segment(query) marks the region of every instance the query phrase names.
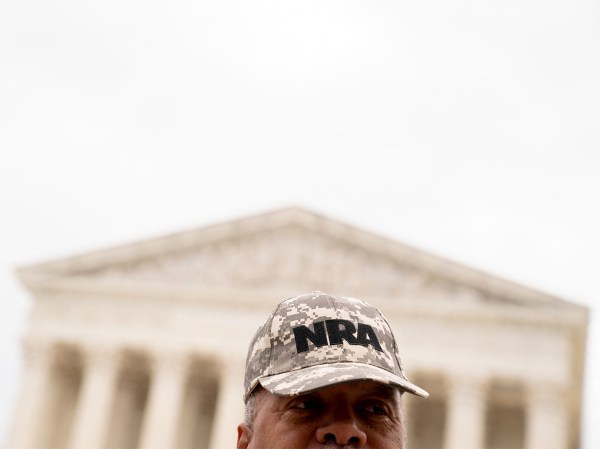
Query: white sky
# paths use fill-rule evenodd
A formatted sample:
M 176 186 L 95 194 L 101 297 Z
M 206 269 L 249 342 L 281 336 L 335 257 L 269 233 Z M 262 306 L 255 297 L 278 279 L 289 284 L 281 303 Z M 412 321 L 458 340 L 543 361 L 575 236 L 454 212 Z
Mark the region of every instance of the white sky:
M 600 384 L 600 262 L 600 131 L 600 2 L 568 0 L 438 1 L 221 1 L 55 0 L 8 0 L 0 3 L 0 448 L 5 439 L 20 370 L 18 337 L 23 331 L 29 299 L 14 277 L 15 267 L 208 224 L 289 205 L 299 205 L 435 253 L 595 308 L 590 334 L 583 449 L 600 448 Z

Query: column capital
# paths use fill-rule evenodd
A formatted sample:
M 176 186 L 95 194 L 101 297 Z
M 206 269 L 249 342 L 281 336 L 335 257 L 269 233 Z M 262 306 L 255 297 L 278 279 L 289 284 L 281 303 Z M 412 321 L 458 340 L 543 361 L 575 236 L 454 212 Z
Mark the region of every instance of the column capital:
M 447 383 L 449 391 L 449 397 L 456 397 L 462 400 L 469 398 L 475 398 L 479 399 L 486 396 L 488 392 L 490 381 L 488 378 L 482 376 L 468 375 L 456 375 L 447 379 Z
M 119 347 L 115 345 L 101 344 L 87 344 L 80 347 L 81 352 L 87 366 L 93 369 L 112 368 L 121 360 L 121 351 Z
M 29 366 L 38 366 L 47 365 L 55 355 L 55 351 L 56 343 L 50 340 L 37 337 L 25 337 L 22 341 L 22 346 L 25 359 L 25 363 Z
M 526 385 L 526 390 L 528 401 L 532 403 L 548 402 L 549 401 L 553 403 L 558 400 L 560 402 L 565 395 L 568 388 L 555 382 L 546 382 L 542 381 L 540 382 L 531 382 Z
M 160 350 L 155 350 L 149 353 L 149 358 L 151 369 L 154 371 L 159 371 L 165 374 L 173 374 L 173 375 L 187 372 L 191 362 L 190 354 L 182 350 L 176 350 L 158 349 Z
M 245 361 L 227 359 L 221 361 L 220 369 L 224 372 L 237 374 L 242 373 L 242 377 L 245 370 Z

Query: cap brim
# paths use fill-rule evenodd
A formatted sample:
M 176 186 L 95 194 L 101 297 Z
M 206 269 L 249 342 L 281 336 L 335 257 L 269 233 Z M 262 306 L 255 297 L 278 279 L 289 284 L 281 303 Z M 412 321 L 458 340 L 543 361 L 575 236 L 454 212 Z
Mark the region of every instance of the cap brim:
M 345 362 L 343 363 L 334 363 L 309 367 L 274 375 L 262 377 L 259 381 L 263 388 L 276 395 L 289 396 L 307 393 L 323 387 L 354 381 L 368 380 L 397 387 L 403 390 L 421 397 L 428 397 L 429 393 L 405 379 L 375 366 L 358 363 Z

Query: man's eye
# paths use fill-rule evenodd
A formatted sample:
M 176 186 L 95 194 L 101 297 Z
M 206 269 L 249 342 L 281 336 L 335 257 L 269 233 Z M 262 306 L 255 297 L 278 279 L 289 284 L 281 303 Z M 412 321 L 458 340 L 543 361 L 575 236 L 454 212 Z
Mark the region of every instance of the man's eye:
M 385 416 L 389 415 L 388 409 L 386 406 L 378 404 L 370 404 L 364 407 L 366 412 L 376 415 Z
M 296 406 L 299 408 L 309 410 L 313 410 L 318 409 L 320 406 L 320 402 L 314 399 L 307 399 L 305 400 L 299 401 Z
M 319 409 L 321 405 L 320 401 L 315 398 L 308 397 L 306 398 L 299 398 L 292 403 L 292 408 L 304 410 L 314 410 Z

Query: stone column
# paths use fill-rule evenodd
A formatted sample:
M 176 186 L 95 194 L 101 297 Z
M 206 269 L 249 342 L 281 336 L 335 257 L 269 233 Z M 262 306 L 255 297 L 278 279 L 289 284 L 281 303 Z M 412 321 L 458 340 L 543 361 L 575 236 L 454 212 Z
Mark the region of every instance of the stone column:
M 444 449 L 483 449 L 485 436 L 486 398 L 486 389 L 483 380 L 459 376 L 451 380 L 447 405 L 446 425 L 444 437 Z
M 567 400 L 563 389 L 543 384 L 529 386 L 528 393 L 526 428 L 526 449 L 566 449 L 569 445 L 569 432 L 568 423 L 569 417 Z
M 219 390 L 211 434 L 210 445 L 210 449 L 235 448 L 237 439 L 237 427 L 239 423 L 243 421 L 244 410 L 243 395 L 244 368 L 242 363 L 244 359 L 240 356 L 239 360 L 224 361 L 221 372 Z
M 20 392 L 14 417 L 14 421 L 8 448 L 13 449 L 34 449 L 40 446 L 37 440 L 46 425 L 43 415 L 49 389 L 49 380 L 51 373 L 51 365 L 54 353 L 52 343 L 41 340 L 25 340 L 23 344 L 25 363 Z
M 188 361 L 184 354 L 172 352 L 163 352 L 155 356 L 151 378 L 150 394 L 143 422 L 140 449 L 171 449 L 176 444 L 176 440 L 187 371 Z
M 104 447 L 110 414 L 116 387 L 116 379 L 118 371 L 118 354 L 116 348 L 100 347 L 92 347 L 85 350 L 84 354 L 85 360 L 85 366 L 83 382 L 77 406 L 73 430 L 70 442 L 70 449 L 100 449 Z

